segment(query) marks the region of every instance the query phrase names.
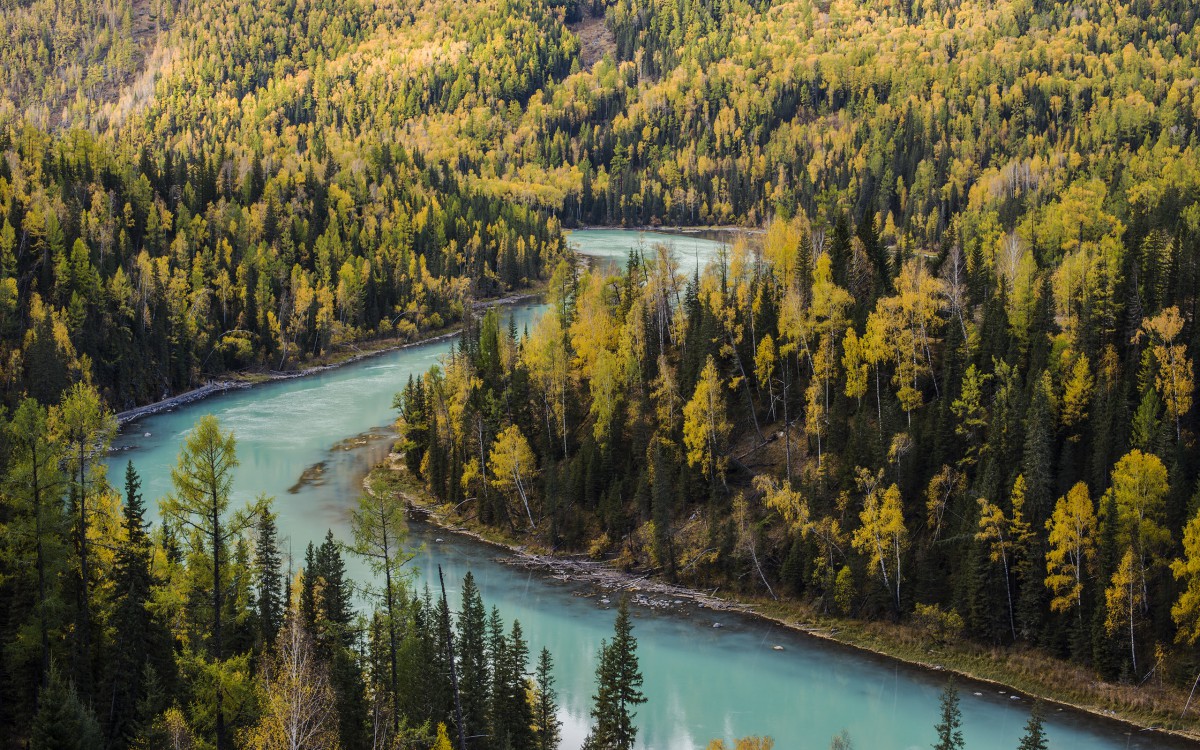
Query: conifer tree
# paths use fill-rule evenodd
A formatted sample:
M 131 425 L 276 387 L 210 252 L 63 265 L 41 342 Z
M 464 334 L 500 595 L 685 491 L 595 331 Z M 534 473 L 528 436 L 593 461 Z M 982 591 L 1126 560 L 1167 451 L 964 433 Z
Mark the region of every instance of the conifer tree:
M 543 648 L 539 655 L 535 675 L 535 701 L 533 709 L 534 746 L 535 750 L 557 750 L 561 739 L 561 723 L 556 716 L 558 708 L 552 657 L 548 649 Z
M 1043 706 L 1041 701 L 1036 701 L 1033 706 L 1030 717 L 1026 725 L 1026 729 L 1017 750 L 1047 750 L 1048 745 L 1043 726 Z
M 964 750 L 965 745 L 961 729 L 961 710 L 959 704 L 959 695 L 955 685 L 952 681 L 947 684 L 942 693 L 940 701 L 940 720 L 936 727 L 937 740 L 933 746 L 934 750 Z
M 124 495 L 124 538 L 117 549 L 114 575 L 115 607 L 112 620 L 114 635 L 112 654 L 113 666 L 108 676 L 106 734 L 109 743 L 125 744 L 133 740 L 140 728 L 139 704 L 146 698 L 145 678 L 148 669 L 153 670 L 152 655 L 157 656 L 160 649 L 169 649 L 168 635 L 147 609 L 154 581 L 151 571 L 151 543 L 144 518 L 145 508 L 141 492 L 141 481 L 132 463 L 128 461 L 125 474 Z
M 635 707 L 647 701 L 641 691 L 643 680 L 636 653 L 637 643 L 633 635 L 627 602 L 623 597 L 619 603 L 612 641 L 602 644 L 596 673 L 597 691 L 593 698 L 594 704 L 591 713 L 594 723 L 584 745 L 585 750 L 632 750 L 638 729 L 633 723 Z
M 487 747 L 485 733 L 488 725 L 489 691 L 489 673 L 486 649 L 487 629 L 485 609 L 472 572 L 466 572 L 463 582 L 461 610 L 457 622 L 456 652 L 463 718 L 468 739 L 468 747 L 473 749 Z
M 274 643 L 282 623 L 285 604 L 283 580 L 275 514 L 267 505 L 258 516 L 256 526 L 255 555 L 254 563 L 256 606 L 259 630 L 258 637 L 261 648 Z

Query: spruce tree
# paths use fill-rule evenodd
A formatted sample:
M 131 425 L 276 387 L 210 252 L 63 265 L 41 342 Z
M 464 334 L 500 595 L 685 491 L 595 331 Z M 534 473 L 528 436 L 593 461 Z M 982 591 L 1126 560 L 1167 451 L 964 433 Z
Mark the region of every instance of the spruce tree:
M 941 718 L 936 727 L 938 739 L 933 746 L 934 750 L 964 750 L 965 746 L 961 728 L 961 712 L 959 704 L 959 694 L 952 679 L 943 690 L 940 701 L 941 709 Z
M 39 709 L 33 721 L 29 743 L 30 750 L 101 750 L 103 742 L 99 725 L 94 714 L 81 700 L 73 684 L 65 680 L 56 672 L 52 672 L 49 686 L 43 693 L 39 701 Z
M 514 621 L 507 641 L 505 670 L 506 678 L 503 686 L 505 711 L 507 718 L 507 733 L 509 746 L 515 750 L 534 747 L 533 723 L 534 719 L 528 695 L 528 648 L 519 621 Z
M 112 668 L 108 676 L 106 734 L 109 744 L 125 745 L 135 737 L 139 728 L 139 703 L 147 696 L 144 682 L 151 654 L 170 649 L 170 636 L 146 608 L 153 583 L 151 571 L 151 542 L 147 534 L 140 478 L 130 461 L 125 471 L 124 542 L 117 547 L 114 571 L 114 591 L 116 599 L 112 620 L 114 635 Z
M 468 572 L 464 577 L 462 593 L 462 607 L 457 621 L 456 648 L 463 717 L 469 748 L 483 748 L 487 746 L 485 734 L 488 725 L 489 693 L 489 675 L 486 650 L 486 634 L 487 626 L 484 605 L 472 574 Z
M 507 688 L 511 680 L 512 667 L 509 656 L 509 645 L 505 636 L 502 620 L 497 607 L 493 606 L 487 624 L 488 659 L 490 663 L 491 681 L 489 709 L 489 735 L 487 745 L 497 750 L 508 750 L 513 746 L 511 737 L 514 718 L 511 713 L 511 706 L 508 700 Z
M 536 691 L 533 712 L 534 748 L 538 750 L 557 750 L 561 739 L 561 723 L 556 716 L 558 708 L 552 657 L 548 649 L 543 648 L 539 655 L 535 676 Z
M 1036 701 L 1033 706 L 1030 717 L 1026 725 L 1026 729 L 1017 750 L 1047 750 L 1048 746 L 1043 727 L 1043 706 L 1041 701 Z
M 275 515 L 268 506 L 258 517 L 256 527 L 256 540 L 254 564 L 256 605 L 259 630 L 258 636 L 260 649 L 265 650 L 273 644 L 283 621 L 284 602 L 283 597 L 283 581 L 281 571 L 281 558 L 278 546 L 278 534 Z
M 637 644 L 633 635 L 627 602 L 623 597 L 619 604 L 612 642 L 602 643 L 597 674 L 597 692 L 593 698 L 594 704 L 591 714 L 595 723 L 583 746 L 588 750 L 632 750 L 638 728 L 633 724 L 634 708 L 647 701 L 640 689 L 643 683 L 636 653 Z

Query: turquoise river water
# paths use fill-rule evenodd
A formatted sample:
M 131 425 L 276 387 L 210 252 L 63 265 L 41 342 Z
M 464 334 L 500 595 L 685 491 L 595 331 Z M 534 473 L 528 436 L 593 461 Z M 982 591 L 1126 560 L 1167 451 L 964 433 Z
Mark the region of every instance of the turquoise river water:
M 639 747 L 660 750 L 703 749 L 711 738 L 760 734 L 774 736 L 778 750 L 825 750 L 833 735 L 847 728 L 857 750 L 906 750 L 931 747 L 944 676 L 828 643 L 756 619 L 687 606 L 666 612 L 635 607 L 633 612 L 648 703 L 638 709 Z M 236 500 L 247 502 L 261 491 L 274 496 L 284 542 L 298 562 L 308 541 L 320 540 L 329 528 L 341 539 L 348 539 L 348 512 L 361 490 L 362 477 L 389 451 L 392 395 L 412 376 L 425 371 L 450 349 L 446 340 L 394 351 L 308 377 L 275 382 L 222 395 L 125 426 L 110 462 L 110 476 L 118 480 L 128 459 L 140 470 L 147 499 L 166 496 L 179 445 L 198 416 L 211 413 L 236 434 L 239 463 L 235 484 Z M 613 612 L 578 587 L 504 564 L 502 550 L 412 523 L 409 542 L 420 549 L 414 561 L 419 585 L 436 582 L 437 565 L 443 565 L 452 602 L 456 601 L 462 574 L 471 569 L 479 582 L 487 607 L 498 606 L 506 620 L 519 619 L 534 651 L 547 646 L 555 657 L 566 750 L 579 748 L 586 731 L 598 647 L 611 631 Z M 967 750 L 1014 750 L 1027 718 L 1031 702 L 991 687 L 960 685 Z M 1051 709 L 1046 727 L 1053 750 L 1103 750 L 1195 747 L 1078 713 Z M 637 243 L 668 242 L 685 258 L 710 259 L 718 245 L 710 240 L 662 234 L 585 230 L 572 233 L 569 241 L 583 254 L 620 259 Z M 520 329 L 539 312 L 538 304 L 510 307 Z M 362 566 L 348 560 L 353 575 L 364 576 Z

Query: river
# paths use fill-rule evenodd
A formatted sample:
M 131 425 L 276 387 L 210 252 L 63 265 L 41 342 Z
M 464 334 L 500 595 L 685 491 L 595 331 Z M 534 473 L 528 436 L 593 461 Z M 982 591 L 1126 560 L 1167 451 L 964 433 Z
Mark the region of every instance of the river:
M 702 750 L 711 738 L 762 734 L 774 736 L 779 750 L 824 750 L 835 733 L 847 728 L 858 750 L 908 750 L 932 745 L 943 676 L 816 639 L 752 618 L 688 607 L 669 612 L 633 608 L 647 703 L 638 709 L 639 747 L 660 750 Z M 227 393 L 127 425 L 115 444 L 108 475 L 118 482 L 129 459 L 142 475 L 144 495 L 151 501 L 170 492 L 170 472 L 182 440 L 198 416 L 211 413 L 236 434 L 239 464 L 234 487 L 235 500 L 245 503 L 262 491 L 274 497 L 285 548 L 298 563 L 308 542 L 321 539 L 329 528 L 341 539 L 348 539 L 348 511 L 359 494 L 363 475 L 389 451 L 392 394 L 450 350 L 450 340 L 390 352 L 314 375 Z M 577 587 L 496 562 L 505 553 L 493 547 L 413 523 L 409 542 L 421 547 L 416 558 L 419 585 L 435 582 L 438 563 L 445 569 L 452 602 L 456 601 L 462 574 L 474 571 L 487 606 L 497 605 L 506 620 L 519 619 L 534 652 L 548 646 L 555 658 L 566 750 L 578 749 L 586 731 L 597 648 L 611 632 L 613 613 L 596 598 L 577 596 Z M 1027 720 L 1031 702 L 988 687 L 962 686 L 963 730 L 968 750 L 1014 750 Z M 1074 712 L 1050 710 L 1046 726 L 1054 750 L 1099 750 L 1195 747 Z M 581 229 L 568 237 L 581 254 L 623 258 L 632 244 L 664 241 L 698 263 L 714 255 L 717 243 L 690 236 Z M 521 330 L 542 309 L 536 304 L 508 308 Z M 348 560 L 352 574 L 364 575 L 362 565 Z

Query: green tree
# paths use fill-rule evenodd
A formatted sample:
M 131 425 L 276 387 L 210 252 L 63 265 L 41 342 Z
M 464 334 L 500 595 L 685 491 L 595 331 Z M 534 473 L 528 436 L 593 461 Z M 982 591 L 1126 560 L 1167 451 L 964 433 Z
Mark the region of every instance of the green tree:
M 961 728 L 962 722 L 958 691 L 953 681 L 945 686 L 940 699 L 940 719 L 935 728 L 937 739 L 933 746 L 934 750 L 964 750 L 965 745 Z
M 194 551 L 206 560 L 212 605 L 207 651 L 216 664 L 225 658 L 224 599 L 229 571 L 227 548 L 252 523 L 257 513 L 250 507 L 231 514 L 229 510 L 234 471 L 238 464 L 233 432 L 222 433 L 217 419 L 209 415 L 200 418 L 185 441 L 176 466 L 171 472 L 174 492 L 161 503 L 164 518 L 186 530 Z M 224 705 L 224 690 L 214 690 L 215 741 L 217 750 L 229 747 L 231 741 L 226 729 L 227 719 Z
M 1040 700 L 1034 703 L 1024 734 L 1017 750 L 1047 750 L 1048 744 L 1043 725 L 1043 705 Z
M 274 643 L 283 621 L 285 605 L 283 575 L 281 571 L 281 556 L 278 544 L 278 533 L 275 514 L 267 501 L 256 518 L 254 569 L 256 609 L 259 631 L 258 636 L 262 650 Z
M 63 457 L 58 443 L 52 439 L 45 408 L 32 398 L 22 400 L 7 428 L 11 463 L 5 480 L 5 492 L 14 502 L 2 541 L 6 568 L 14 574 L 29 576 L 23 588 L 35 593 L 27 614 L 13 613 L 37 634 L 35 646 L 25 645 L 31 653 L 25 653 L 15 643 L 6 656 L 18 664 L 32 662 L 38 665 L 34 682 L 44 688 L 49 684 L 52 649 L 52 633 L 56 632 L 61 620 L 61 576 L 67 561 L 65 537 L 68 522 L 61 503 L 64 481 L 59 469 Z M 32 570 L 26 564 L 31 558 Z
M 366 560 L 377 578 L 382 575 L 384 582 L 383 590 L 379 593 L 384 608 L 383 612 L 388 644 L 388 688 L 393 705 L 399 693 L 399 678 L 397 660 L 402 614 L 398 611 L 405 592 L 406 580 L 403 567 L 414 556 L 402 548 L 407 532 L 404 516 L 404 506 L 398 493 L 380 492 L 371 487 L 359 500 L 358 507 L 351 515 L 351 526 L 354 539 L 353 552 Z M 392 731 L 398 730 L 399 715 L 397 711 L 392 710 Z
M 74 520 L 74 543 L 76 558 L 75 580 L 74 584 L 76 601 L 74 656 L 75 674 L 81 688 L 89 695 L 97 654 L 93 637 L 97 627 L 92 610 L 93 587 L 95 575 L 92 569 L 91 530 L 93 517 L 97 511 L 93 503 L 106 488 L 104 464 L 96 459 L 106 453 L 116 432 L 116 420 L 104 405 L 97 390 L 89 384 L 75 383 L 63 393 L 60 405 L 50 411 L 51 429 L 55 432 L 66 453 L 66 464 L 71 477 L 69 498 Z
M 557 717 L 558 708 L 552 657 L 548 649 L 543 648 L 539 655 L 535 675 L 535 692 L 533 714 L 534 746 L 535 750 L 557 750 L 561 741 L 561 722 Z
M 74 686 L 55 672 L 51 676 L 48 688 L 43 693 L 31 728 L 29 746 L 31 750 L 102 750 L 103 740 L 99 724 L 93 713 L 80 698 Z
M 463 581 L 461 610 L 457 622 L 456 647 L 458 662 L 458 677 L 461 696 L 463 720 L 469 748 L 486 748 L 486 729 L 488 725 L 488 709 L 490 701 L 488 662 L 486 648 L 486 614 L 481 596 L 472 573 L 468 571 Z
M 111 622 L 114 635 L 111 670 L 108 675 L 107 703 L 106 732 L 109 744 L 125 745 L 131 742 L 143 728 L 140 706 L 147 697 L 147 669 L 153 670 L 155 662 L 167 654 L 164 660 L 169 660 L 170 635 L 148 608 L 155 580 L 151 569 L 153 548 L 148 534 L 140 478 L 129 461 L 125 473 L 123 519 L 124 537 L 117 548 L 113 582 L 116 599 Z
M 635 707 L 647 702 L 641 690 L 643 679 L 638 663 L 636 640 L 633 635 L 627 602 L 623 597 L 619 603 L 612 641 L 602 644 L 596 676 L 597 692 L 593 697 L 594 704 L 591 713 L 594 723 L 584 744 L 585 750 L 632 750 L 638 729 L 633 723 Z

